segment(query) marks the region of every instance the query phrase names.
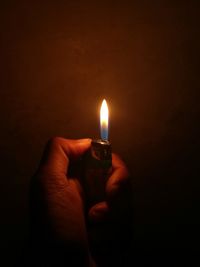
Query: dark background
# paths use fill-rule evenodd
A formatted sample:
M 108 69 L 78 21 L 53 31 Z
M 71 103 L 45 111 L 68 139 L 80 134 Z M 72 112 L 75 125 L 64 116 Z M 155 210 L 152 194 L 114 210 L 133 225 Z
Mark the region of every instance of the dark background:
M 134 250 L 144 258 L 156 260 L 157 253 L 168 255 L 176 254 L 177 258 L 184 258 L 188 251 L 198 251 L 198 245 L 194 245 L 194 238 L 198 241 L 197 236 L 199 205 L 198 207 L 199 183 L 199 134 L 198 130 L 199 118 L 199 39 L 199 1 L 43 1 L 0 1 L 0 126 L 0 161 L 1 165 L 0 192 L 0 231 L 1 261 L 6 257 L 6 266 L 14 262 L 20 254 L 28 234 L 28 190 L 30 178 L 37 167 L 45 143 L 51 136 L 62 136 L 68 138 L 99 137 L 99 108 L 103 98 L 107 99 L 110 110 L 110 138 L 114 151 L 119 153 L 127 163 L 131 172 L 134 191 L 133 199 L 134 207 Z

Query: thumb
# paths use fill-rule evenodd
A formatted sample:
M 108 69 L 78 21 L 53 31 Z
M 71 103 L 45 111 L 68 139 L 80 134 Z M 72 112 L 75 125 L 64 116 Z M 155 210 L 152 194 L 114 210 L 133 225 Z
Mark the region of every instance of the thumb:
M 91 143 L 91 139 L 80 139 L 76 140 L 60 138 L 61 137 L 55 137 L 50 140 L 47 144 L 43 154 L 39 169 L 41 169 L 45 168 L 46 171 L 51 172 L 54 174 L 62 174 L 66 175 L 67 169 L 68 169 L 69 161 L 70 160 L 78 159 L 80 157 L 89 149 Z

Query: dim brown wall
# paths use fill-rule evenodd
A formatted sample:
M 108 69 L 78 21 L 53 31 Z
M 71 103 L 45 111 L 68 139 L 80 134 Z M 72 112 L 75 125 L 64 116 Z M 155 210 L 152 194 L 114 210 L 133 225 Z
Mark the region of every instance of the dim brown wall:
M 102 98 L 106 98 L 110 108 L 110 138 L 114 150 L 122 155 L 131 170 L 134 192 L 135 239 L 136 247 L 175 247 L 189 247 L 197 217 L 194 206 L 198 198 L 198 187 L 193 182 L 197 181 L 197 175 L 199 152 L 198 119 L 199 109 L 199 21 L 199 1 L 59 1 L 3 1 L 0 5 L 0 29 L 1 35 L 0 48 L 0 151 L 1 173 L 0 178 L 1 238 L 0 245 L 15 258 L 27 235 L 28 186 L 30 178 L 36 168 L 46 141 L 52 136 L 62 136 L 67 138 L 98 137 L 98 110 Z

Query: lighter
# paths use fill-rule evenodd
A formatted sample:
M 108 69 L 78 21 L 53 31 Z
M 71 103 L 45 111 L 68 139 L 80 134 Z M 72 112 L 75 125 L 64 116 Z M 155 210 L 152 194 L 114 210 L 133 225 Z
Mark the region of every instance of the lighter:
M 87 202 L 87 206 L 91 206 L 101 201 L 105 200 L 105 188 L 107 180 L 112 170 L 112 153 L 111 144 L 108 140 L 108 109 L 105 99 L 102 104 L 100 113 L 101 131 L 101 139 L 96 139 L 92 140 L 90 149 L 87 152 L 85 156 L 84 185 Z

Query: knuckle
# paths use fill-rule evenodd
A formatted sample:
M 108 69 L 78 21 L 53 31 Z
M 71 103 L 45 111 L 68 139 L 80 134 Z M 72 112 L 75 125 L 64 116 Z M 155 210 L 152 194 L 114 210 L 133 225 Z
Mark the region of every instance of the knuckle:
M 121 181 L 119 182 L 122 186 L 124 184 L 128 184 L 130 181 L 130 175 L 127 168 L 126 168 L 122 170 L 121 175 L 121 179 L 118 179 Z
M 51 147 L 55 147 L 60 146 L 63 141 L 63 138 L 59 137 L 51 137 L 53 138 L 49 139 L 48 143 L 46 144 Z

